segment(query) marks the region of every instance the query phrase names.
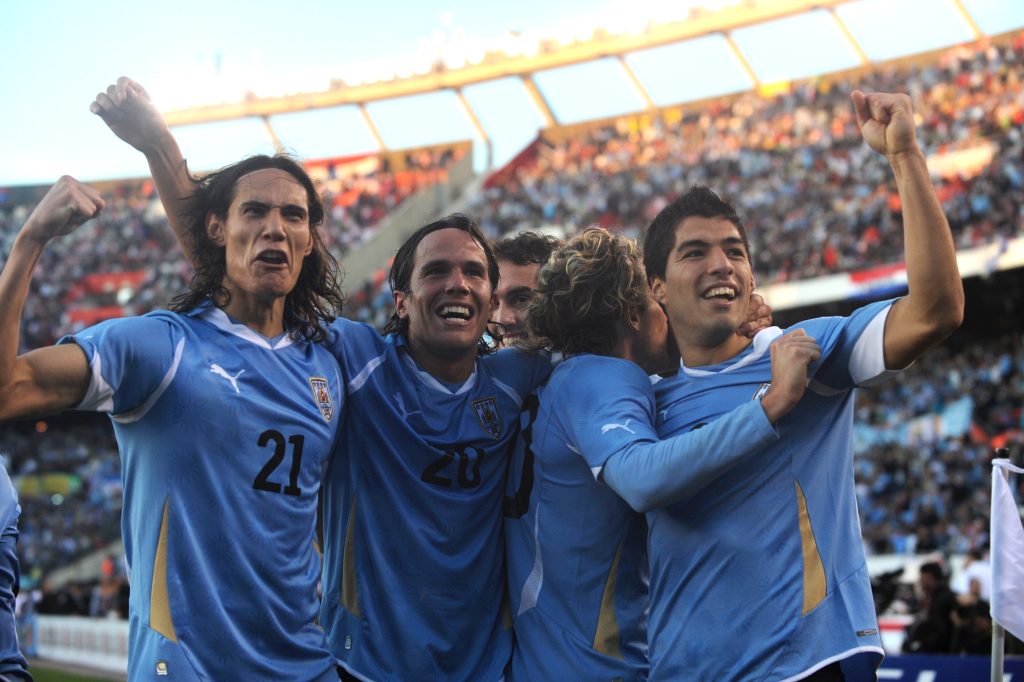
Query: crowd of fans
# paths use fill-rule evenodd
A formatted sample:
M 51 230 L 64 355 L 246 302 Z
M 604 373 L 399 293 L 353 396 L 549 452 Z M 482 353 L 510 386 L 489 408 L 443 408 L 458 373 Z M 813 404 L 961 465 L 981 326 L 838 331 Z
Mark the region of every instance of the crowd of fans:
M 122 183 L 104 192 L 106 206 L 101 216 L 70 235 L 54 241 L 42 256 L 23 317 L 22 344 L 25 349 L 43 346 L 106 317 L 143 314 L 156 307 L 165 307 L 171 298 L 185 290 L 191 270 L 177 247 L 151 181 Z M 378 222 L 410 195 L 423 188 L 444 181 L 451 166 L 465 154 L 461 147 L 417 150 L 404 155 L 401 170 L 394 170 L 389 159 L 373 157 L 345 164 L 318 164 L 311 170 L 326 207 L 325 242 L 340 258 L 371 236 Z M 0 254 L 5 260 L 15 235 L 46 188 L 20 189 L 5 201 L 0 189 Z
M 854 89 L 909 92 L 920 119 L 919 133 L 927 153 L 934 156 L 994 146 L 994 160 L 979 177 L 943 177 L 939 188 L 960 248 L 987 242 L 999 235 L 1017 235 L 1021 229 L 1020 207 L 1024 204 L 1024 144 L 1020 127 L 1024 120 L 1024 37 L 1007 46 L 954 50 L 930 66 L 889 66 L 853 79 L 805 82 L 771 99 L 748 93 L 647 122 L 625 119 L 558 142 L 537 141 L 534 157 L 505 172 L 502 182 L 493 183 L 468 209 L 493 236 L 541 225 L 558 225 L 573 229 L 598 224 L 639 236 L 661 208 L 693 184 L 706 184 L 735 199 L 747 223 L 761 283 L 809 278 L 903 259 L 897 197 L 886 161 L 863 144 L 848 94 Z
M 960 249 L 1020 234 L 1024 212 L 1024 39 L 1005 46 L 954 50 L 930 66 L 888 67 L 853 81 L 803 83 L 776 98 L 745 94 L 639 126 L 636 121 L 601 127 L 559 143 L 537 141 L 531 157 L 507 170 L 468 209 L 494 237 L 526 227 L 611 225 L 637 237 L 662 206 L 692 183 L 705 183 L 734 198 L 747 219 L 758 278 L 763 282 L 806 278 L 900 260 L 902 245 L 898 203 L 885 162 L 862 144 L 847 94 L 852 88 L 907 90 L 914 99 L 923 143 L 933 157 L 985 150 L 991 158 L 980 170 L 943 175 L 938 188 Z M 1024 345 L 1019 333 L 933 352 L 887 386 L 859 397 L 857 477 L 864 540 L 870 553 L 968 552 L 987 543 L 987 492 L 993 443 L 1021 447 L 1024 394 Z M 90 322 L 87 312 L 115 305 L 122 314 L 142 314 L 182 291 L 189 274 L 149 183 L 126 183 L 107 192 L 107 207 L 100 219 L 52 245 L 41 262 L 25 312 L 22 339 L 24 349 L 46 345 Z M 118 457 L 108 424 L 101 418 L 76 417 L 0 427 L 0 454 L 23 491 L 20 551 L 26 580 L 43 584 L 48 574 L 78 556 L 104 548 L 119 536 L 120 494 Z M 384 163 L 358 174 L 325 167 L 317 175 L 328 209 L 327 242 L 341 254 L 357 247 L 377 222 L 415 189 L 440 180 L 458 153 L 443 151 L 410 155 L 403 171 L 393 174 Z M 116 569 L 95 587 L 79 586 L 48 602 L 91 613 L 116 611 L 121 588 Z M 350 283 L 348 314 L 381 325 L 388 315 L 391 295 L 381 277 L 367 283 Z M 0 252 L 5 256 L 32 202 L 4 203 L 0 198 Z M 96 274 L 138 273 L 138 279 L 111 277 L 95 286 L 82 283 Z M 39 489 L 26 495 L 26 481 Z

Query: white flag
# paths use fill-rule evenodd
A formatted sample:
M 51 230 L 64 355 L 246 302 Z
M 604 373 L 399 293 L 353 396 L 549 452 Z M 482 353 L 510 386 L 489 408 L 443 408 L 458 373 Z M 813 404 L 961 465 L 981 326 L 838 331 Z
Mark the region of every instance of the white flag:
M 991 581 L 991 614 L 994 620 L 1019 639 L 1024 640 L 1024 528 L 1018 508 L 1003 470 L 1024 474 L 1024 470 L 1011 464 L 1008 459 L 993 459 L 992 483 L 990 545 Z

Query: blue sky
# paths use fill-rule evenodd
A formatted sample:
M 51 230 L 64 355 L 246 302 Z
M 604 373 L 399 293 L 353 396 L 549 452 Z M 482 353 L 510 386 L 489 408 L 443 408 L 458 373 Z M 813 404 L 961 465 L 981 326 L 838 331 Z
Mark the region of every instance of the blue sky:
M 161 107 L 236 97 L 246 90 L 313 89 L 354 65 L 479 41 L 497 44 L 510 32 L 569 35 L 587 25 L 641 24 L 697 2 L 643 0 L 517 0 L 514 4 L 459 0 L 375 3 L 320 0 L 205 0 L 147 1 L 0 0 L 2 87 L 4 103 L 0 110 L 4 154 L 0 154 L 0 185 L 48 183 L 64 172 L 85 180 L 146 175 L 142 157 L 116 140 L 87 109 L 95 94 L 122 74 L 143 82 Z M 872 59 L 884 59 L 966 39 L 970 35 L 948 0 L 860 0 L 838 9 Z M 764 81 L 796 77 L 850 65 L 854 57 L 827 15 L 820 13 L 735 32 L 734 37 Z M 627 58 L 658 105 L 744 89 L 748 82 L 719 37 L 636 53 Z M 537 79 L 561 121 L 570 122 L 636 110 L 643 106 L 613 60 L 538 74 Z M 393 149 L 475 136 L 472 127 L 449 93 L 435 93 L 417 98 L 376 103 L 369 106 L 387 144 Z M 287 147 L 302 157 L 315 158 L 372 150 L 374 142 L 354 107 L 274 117 L 273 125 Z M 505 161 L 533 137 L 542 123 L 518 81 L 507 79 L 466 88 L 466 95 L 494 140 L 496 161 Z M 270 143 L 259 121 L 240 121 L 176 129 L 194 169 L 214 168 L 251 153 L 270 150 Z M 963 0 L 985 32 L 998 33 L 1024 24 L 1024 3 L 1014 0 Z M 708 0 L 705 4 L 725 4 L 730 0 Z M 928 13 L 927 31 L 920 17 Z

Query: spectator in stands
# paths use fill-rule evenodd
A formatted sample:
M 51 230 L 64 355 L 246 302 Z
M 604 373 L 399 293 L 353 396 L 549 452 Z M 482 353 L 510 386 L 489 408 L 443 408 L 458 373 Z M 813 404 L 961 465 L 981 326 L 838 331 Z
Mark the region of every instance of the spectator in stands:
M 954 630 L 953 616 L 957 605 L 955 594 L 949 589 L 945 574 L 941 565 L 935 562 L 928 562 L 921 565 L 919 579 L 920 596 L 919 607 L 913 623 L 909 626 L 903 648 L 904 653 L 951 653 Z
M 488 332 L 501 348 L 523 343 L 528 338 L 525 326 L 526 313 L 534 294 L 539 269 L 547 262 L 551 254 L 562 243 L 557 238 L 533 232 L 523 232 L 494 242 L 493 247 L 499 270 L 499 281 L 495 293 L 497 304 L 488 326 Z
M 991 568 L 987 554 L 987 547 L 976 547 L 968 551 L 965 561 L 957 577 L 954 591 L 961 597 L 966 597 L 969 603 L 976 603 L 980 601 L 988 602 L 990 598 Z

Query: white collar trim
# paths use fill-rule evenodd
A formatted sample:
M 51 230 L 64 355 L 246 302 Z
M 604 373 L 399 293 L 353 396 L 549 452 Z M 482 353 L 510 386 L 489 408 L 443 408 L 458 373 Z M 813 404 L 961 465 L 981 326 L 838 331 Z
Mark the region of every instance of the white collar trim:
M 199 316 L 221 330 L 239 337 L 262 348 L 269 350 L 277 350 L 293 345 L 292 335 L 286 333 L 274 343 L 243 324 L 233 322 L 223 310 L 214 306 L 211 306 L 201 312 Z
M 750 351 L 739 360 L 732 363 L 719 370 L 708 370 L 689 368 L 680 360 L 680 369 L 689 376 L 698 377 L 709 376 L 734 371 L 746 366 L 760 359 L 768 350 L 771 343 L 783 333 L 781 329 L 775 326 L 760 330 L 754 337 Z

